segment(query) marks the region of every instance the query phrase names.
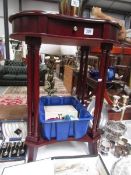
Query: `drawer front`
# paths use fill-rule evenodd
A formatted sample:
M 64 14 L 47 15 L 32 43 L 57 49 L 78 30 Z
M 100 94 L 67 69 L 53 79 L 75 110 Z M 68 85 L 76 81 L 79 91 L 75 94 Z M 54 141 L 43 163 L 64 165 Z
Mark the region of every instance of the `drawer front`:
M 77 21 L 78 22 L 74 21 L 66 21 L 50 19 L 48 22 L 48 34 L 64 36 L 71 37 L 80 37 L 95 38 L 93 37 L 101 38 L 103 35 L 103 29 L 102 31 L 103 25 L 101 25 L 101 31 L 100 28 L 100 24 L 98 28 L 98 24 L 93 23 L 89 23 L 91 24 L 85 22 L 85 23 Z

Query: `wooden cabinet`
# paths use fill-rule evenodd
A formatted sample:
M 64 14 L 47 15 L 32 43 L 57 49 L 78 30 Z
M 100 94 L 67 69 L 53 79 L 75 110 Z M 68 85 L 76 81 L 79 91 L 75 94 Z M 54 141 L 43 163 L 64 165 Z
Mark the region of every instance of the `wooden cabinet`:
M 73 93 L 73 88 L 75 87 L 76 89 L 77 85 L 78 77 L 79 73 L 78 70 L 77 70 L 71 66 L 67 65 L 65 65 L 64 68 L 64 77 L 63 82 L 64 80 L 64 85 L 68 92 L 71 94 Z
M 64 85 L 69 93 L 73 92 L 72 91 L 73 85 L 73 76 L 74 68 L 70 67 L 72 66 L 65 65 L 64 68 Z

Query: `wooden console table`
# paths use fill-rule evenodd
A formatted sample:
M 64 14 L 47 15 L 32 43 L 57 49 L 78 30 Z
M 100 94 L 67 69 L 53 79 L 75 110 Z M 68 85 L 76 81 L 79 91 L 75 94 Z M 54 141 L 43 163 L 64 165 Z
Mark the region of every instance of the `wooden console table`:
M 114 43 L 118 43 L 117 39 L 117 35 L 119 30 L 119 25 L 115 23 L 103 20 L 88 19 L 78 18 L 56 14 L 50 14 L 45 12 L 39 11 L 24 11 L 11 16 L 10 16 L 9 20 L 12 24 L 13 33 L 10 36 L 11 38 L 25 41 L 27 45 L 28 52 L 27 56 L 28 62 L 28 67 L 27 71 L 28 75 L 27 96 L 28 106 L 28 135 L 26 139 L 26 143 L 28 146 L 28 161 L 34 160 L 38 147 L 44 145 L 56 142 L 55 138 L 49 141 L 42 139 L 40 135 L 39 117 L 39 58 L 39 49 L 42 42 L 45 43 L 58 44 L 73 45 L 81 46 L 81 52 L 80 69 L 77 88 L 77 97 L 84 103 L 85 92 L 86 90 L 87 66 L 88 60 L 88 55 L 90 51 L 90 47 L 96 46 L 101 48 L 100 69 L 100 78 L 98 79 L 95 110 L 94 113 L 93 127 L 91 133 L 87 133 L 87 135 L 77 141 L 85 141 L 89 143 L 89 149 L 91 154 L 97 154 L 97 141 L 100 135 L 98 126 L 100 118 L 103 100 L 103 96 L 106 83 L 106 73 L 109 60 L 109 54 L 111 50 Z M 67 140 L 74 140 L 74 138 L 70 138 Z

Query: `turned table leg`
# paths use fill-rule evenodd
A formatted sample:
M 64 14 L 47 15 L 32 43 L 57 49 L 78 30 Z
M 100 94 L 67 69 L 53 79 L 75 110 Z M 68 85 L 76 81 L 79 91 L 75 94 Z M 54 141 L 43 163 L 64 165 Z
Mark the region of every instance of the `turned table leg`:
M 97 141 L 93 142 L 89 142 L 88 144 L 89 154 L 92 155 L 98 155 L 97 146 Z
M 37 155 L 38 151 L 38 147 L 36 147 L 28 145 L 27 156 L 27 162 L 31 162 L 36 160 Z
M 94 113 L 93 128 L 93 137 L 95 137 L 98 129 L 99 127 L 99 123 L 101 115 L 102 108 L 104 97 L 104 92 L 106 88 L 106 82 L 107 70 L 109 62 L 109 57 L 110 59 L 109 55 L 113 45 L 109 43 L 102 43 L 101 46 L 101 53 L 102 51 L 100 59 L 99 73 L 99 76 L 97 84 L 97 91 L 96 96 L 95 109 Z
M 29 145 L 32 143 L 36 143 L 38 142 L 40 137 L 39 136 L 40 132 L 39 131 L 39 93 L 39 67 L 40 61 L 39 52 L 41 41 L 41 39 L 36 37 L 27 37 L 26 40 L 27 48 L 28 52 L 27 57 L 27 96 L 28 114 L 28 132 L 26 140 L 26 143 L 28 147 L 29 153 L 29 161 L 31 161 L 34 156 L 35 150 L 36 148 L 32 146 Z
M 87 46 L 81 46 L 81 51 L 80 66 L 79 75 L 78 79 L 77 88 L 77 96 L 81 101 L 82 99 L 82 103 L 84 103 L 85 96 L 86 98 L 87 96 L 87 87 L 86 89 L 87 83 L 87 73 L 88 63 L 89 47 Z

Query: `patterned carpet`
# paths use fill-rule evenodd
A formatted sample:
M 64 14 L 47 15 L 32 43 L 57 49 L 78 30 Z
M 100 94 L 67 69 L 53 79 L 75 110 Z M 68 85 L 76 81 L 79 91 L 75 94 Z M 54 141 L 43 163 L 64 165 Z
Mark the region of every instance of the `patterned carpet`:
M 27 104 L 27 87 L 25 86 L 11 86 L 9 87 L 1 94 L 0 99 L 0 105 L 23 105 Z M 70 92 L 69 94 L 63 84 L 63 81 L 62 81 L 56 77 L 55 78 L 55 87 L 57 91 L 56 92 L 54 95 L 61 96 L 69 96 L 70 94 Z M 47 95 L 47 91 L 46 93 L 43 85 L 43 88 L 41 85 L 40 90 L 40 96 L 42 96 Z

